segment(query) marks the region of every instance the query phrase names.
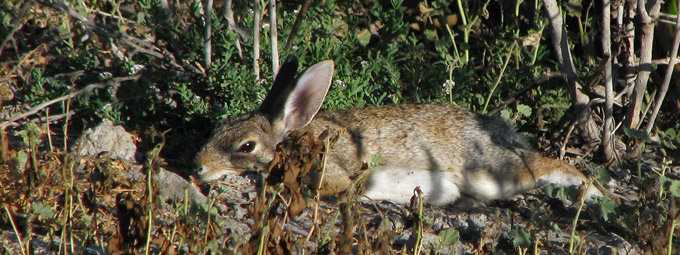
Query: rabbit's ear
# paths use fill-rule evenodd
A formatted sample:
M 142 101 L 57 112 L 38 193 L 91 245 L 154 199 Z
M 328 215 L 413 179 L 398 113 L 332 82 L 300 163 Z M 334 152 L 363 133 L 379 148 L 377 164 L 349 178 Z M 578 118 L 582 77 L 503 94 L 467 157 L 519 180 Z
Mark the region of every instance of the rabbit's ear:
M 297 59 L 294 55 L 289 55 L 279 69 L 271 89 L 265 98 L 259 109 L 263 112 L 267 113 L 273 116 L 278 108 L 282 108 L 276 104 L 281 104 L 285 101 L 279 99 L 286 96 L 284 94 L 288 93 L 297 73 L 298 63 Z
M 330 87 L 334 70 L 334 62 L 331 60 L 326 60 L 312 66 L 299 76 L 293 89 L 287 98 L 283 106 L 283 117 L 282 122 L 277 124 L 282 125 L 282 129 L 284 133 L 290 130 L 295 130 L 303 127 L 310 123 L 312 119 L 319 110 L 327 94 Z

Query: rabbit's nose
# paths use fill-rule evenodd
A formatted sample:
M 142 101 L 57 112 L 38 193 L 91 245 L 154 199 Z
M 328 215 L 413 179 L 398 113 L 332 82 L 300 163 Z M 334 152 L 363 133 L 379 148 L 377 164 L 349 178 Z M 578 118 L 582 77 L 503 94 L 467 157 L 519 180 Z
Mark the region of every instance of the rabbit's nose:
M 208 167 L 204 165 L 199 165 L 198 171 L 196 173 L 201 180 L 205 179 L 204 178 L 204 177 L 208 171 L 209 167 Z
M 217 169 L 211 167 L 206 165 L 202 165 L 197 173 L 198 176 L 201 182 L 208 182 L 219 179 L 221 177 L 226 174 L 222 171 L 217 171 Z

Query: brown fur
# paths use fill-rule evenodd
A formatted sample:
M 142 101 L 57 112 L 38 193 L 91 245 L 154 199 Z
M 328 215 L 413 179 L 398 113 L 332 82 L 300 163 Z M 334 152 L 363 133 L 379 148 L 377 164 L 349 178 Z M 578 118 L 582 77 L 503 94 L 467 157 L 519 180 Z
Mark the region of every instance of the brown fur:
M 369 162 L 374 155 L 379 155 L 385 162 L 370 175 L 375 176 L 367 185 L 375 183 L 379 189 L 386 187 L 386 195 L 376 195 L 378 199 L 391 199 L 390 183 L 394 181 L 395 187 L 413 180 L 416 186 L 431 185 L 442 187 L 426 187 L 432 204 L 445 204 L 453 201 L 463 194 L 482 200 L 506 198 L 546 183 L 579 184 L 588 179 L 574 167 L 564 162 L 544 157 L 530 149 L 519 135 L 504 120 L 474 113 L 459 106 L 435 103 L 373 107 L 341 111 L 331 111 L 319 113 L 314 117 L 315 110 L 302 107 L 312 113 L 313 120 L 299 129 L 319 134 L 329 127 L 343 132 L 328 160 L 322 193 L 327 196 L 346 190 L 364 162 Z M 212 180 L 223 174 L 239 174 L 247 170 L 264 170 L 272 158 L 276 144 L 282 140 L 289 116 L 276 109 L 295 106 L 296 100 L 286 100 L 299 94 L 305 97 L 318 93 L 325 98 L 325 90 L 330 84 L 330 78 L 316 76 L 332 74 L 332 62 L 329 70 L 327 61 L 314 66 L 314 72 L 306 72 L 300 76 L 313 78 L 298 80 L 320 83 L 319 88 L 307 84 L 289 85 L 294 87 L 291 94 L 265 100 L 272 109 L 264 109 L 228 120 L 220 124 L 213 137 L 198 156 L 197 161 L 203 168 L 199 174 L 203 180 Z M 250 153 L 238 152 L 239 146 L 248 141 L 254 141 L 258 147 Z M 304 119 L 294 119 L 293 123 L 306 123 Z M 315 90 L 297 92 L 300 87 Z M 395 177 L 382 184 L 382 178 Z M 275 90 L 284 91 L 292 90 L 285 87 Z M 397 192 L 413 192 L 396 189 Z M 402 198 L 397 198 L 398 202 L 404 202 Z M 594 190 L 592 194 L 602 194 Z

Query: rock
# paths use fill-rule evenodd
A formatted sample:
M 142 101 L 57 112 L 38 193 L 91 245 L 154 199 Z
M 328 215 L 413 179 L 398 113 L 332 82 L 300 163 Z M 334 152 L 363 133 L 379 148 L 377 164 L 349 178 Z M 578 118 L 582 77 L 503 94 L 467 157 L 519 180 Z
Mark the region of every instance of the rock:
M 112 158 L 125 160 L 133 162 L 135 161 L 135 155 L 137 148 L 131 135 L 125 131 L 124 127 L 118 126 L 114 126 L 113 122 L 105 118 L 100 124 L 94 128 L 87 129 L 84 133 L 75 149 L 77 153 L 83 156 L 95 156 L 105 152 Z
M 185 189 L 189 193 L 187 194 L 188 198 L 196 201 L 197 203 L 202 204 L 208 203 L 207 197 L 202 194 L 198 188 L 180 176 L 175 173 L 166 170 L 161 167 L 160 171 L 156 177 L 160 187 L 159 191 L 162 197 L 171 199 L 177 201 L 183 201 L 185 198 Z

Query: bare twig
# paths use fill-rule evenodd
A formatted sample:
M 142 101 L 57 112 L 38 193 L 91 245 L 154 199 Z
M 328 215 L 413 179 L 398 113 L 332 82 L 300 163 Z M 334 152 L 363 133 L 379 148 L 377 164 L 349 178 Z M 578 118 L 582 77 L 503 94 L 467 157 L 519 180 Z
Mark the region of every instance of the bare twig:
M 604 99 L 600 98 L 596 98 L 591 100 L 590 100 L 584 109 L 579 112 L 575 115 L 574 121 L 572 121 L 564 138 L 561 146 L 560 153 L 560 159 L 564 159 L 563 158 L 565 151 L 566 144 L 567 144 L 570 136 L 573 131 L 574 128 L 578 123 L 577 119 L 581 118 L 581 116 L 585 114 L 590 112 L 590 108 L 594 105 L 604 103 L 605 101 Z M 588 141 L 586 142 L 592 143 L 595 141 Z
M 171 29 L 170 32 L 171 39 L 171 43 L 176 54 L 178 59 L 180 60 L 180 63 L 183 57 L 183 53 L 181 45 L 179 41 L 179 39 L 176 33 Z M 172 19 L 173 15 L 173 11 L 172 13 L 169 6 L 167 0 L 160 0 L 160 3 L 163 10 L 164 11 L 167 18 L 166 22 L 170 27 L 170 28 L 174 27 L 174 23 Z
M 227 21 L 228 27 L 229 29 L 242 37 L 247 36 L 247 32 L 246 32 L 236 24 L 233 13 L 232 6 L 232 0 L 226 0 L 225 3 L 224 11 L 224 15 Z M 237 49 L 239 57 L 240 57 L 242 61 L 244 57 L 239 37 L 237 37 L 236 40 L 235 45 Z
M 10 222 L 15 234 L 17 237 L 19 244 L 21 252 L 21 254 L 29 254 L 25 248 L 22 242 L 22 239 L 21 232 L 19 232 L 19 231 L 12 215 L 12 213 L 9 206 L 5 206 L 4 208 L 6 212 Z
M 605 162 L 610 163 L 613 161 L 613 153 L 615 138 L 613 131 L 614 124 L 613 121 L 613 106 L 614 98 L 613 85 L 611 49 L 611 9 L 610 0 L 602 0 L 602 40 L 601 42 L 603 53 L 606 57 L 604 69 L 605 104 L 604 109 L 604 125 L 602 129 L 602 142 L 600 148 Z
M 676 22 L 677 18 L 676 16 L 671 14 L 663 13 L 660 12 L 659 14 L 659 18 L 662 19 L 668 19 L 666 20 L 671 21 L 675 26 L 675 20 Z
M 205 7 L 204 5 L 205 11 L 205 18 L 204 51 L 204 61 L 205 69 L 208 70 L 211 64 L 211 59 L 212 45 L 211 47 L 212 33 L 211 27 L 212 21 L 212 12 L 213 0 L 206 0 Z
M 673 47 L 670 54 L 670 59 L 663 82 L 661 85 L 659 93 L 655 99 L 654 108 L 651 116 L 646 126 L 645 131 L 649 134 L 653 127 L 660 108 L 662 104 L 668 89 L 675 66 L 670 63 L 675 63 L 677 57 L 679 44 L 680 44 L 680 12 L 677 13 L 675 28 L 675 34 L 673 43 Z
M 564 160 L 564 157 L 566 153 L 566 146 L 576 125 L 576 121 L 572 121 L 568 128 L 566 133 L 560 146 L 559 154 L 558 158 L 561 160 Z
M 668 57 L 660 59 L 655 59 L 651 60 L 652 67 L 654 65 L 662 65 L 660 64 L 667 65 L 665 64 L 675 65 L 680 64 L 680 58 L 676 58 L 673 60 L 671 60 L 671 57 Z
M 651 9 L 648 14 L 646 7 L 646 1 L 638 1 L 638 12 L 642 25 L 641 33 L 642 33 L 640 46 L 641 45 L 639 61 L 640 65 L 643 66 L 651 63 L 654 32 L 654 22 L 658 16 L 660 9 L 661 1 L 651 1 L 652 5 Z M 632 128 L 639 126 L 639 122 L 641 121 L 640 109 L 641 109 L 648 81 L 651 71 L 645 70 L 639 70 L 635 83 L 634 91 L 632 95 L 631 102 L 628 107 L 626 115 L 626 126 Z
M 83 16 L 76 12 L 60 0 L 55 0 L 54 3 L 41 0 L 34 0 L 42 5 L 64 12 L 81 22 L 86 27 L 93 32 L 99 35 L 122 41 L 122 42 L 138 51 L 157 58 L 168 58 L 171 65 L 179 70 L 184 70 L 184 66 L 179 64 L 173 55 L 161 50 L 147 42 L 131 36 L 123 32 L 118 31 L 105 25 L 97 23 Z
M 658 21 L 662 23 L 670 24 L 675 25 L 677 20 L 676 16 L 671 14 L 663 13 L 659 13 L 659 17 Z
M 599 141 L 599 133 L 596 125 L 594 121 L 590 110 L 584 112 L 590 100 L 588 96 L 581 91 L 582 87 L 581 82 L 576 71 L 572 58 L 562 17 L 559 6 L 555 0 L 543 0 L 545 10 L 549 19 L 551 27 L 552 44 L 560 64 L 560 70 L 565 73 L 567 77 L 568 87 L 570 93 L 573 101 L 575 112 L 582 112 L 585 114 L 578 114 L 578 127 L 581 132 L 582 137 L 589 142 L 595 141 Z
M 541 78 L 533 82 L 529 85 L 523 88 L 519 91 L 514 94 L 509 98 L 501 102 L 498 106 L 487 113 L 489 115 L 495 115 L 503 109 L 508 105 L 516 101 L 518 97 L 524 94 L 538 85 L 545 82 L 551 78 L 563 76 L 561 72 L 552 72 L 550 73 L 544 74 Z
M 52 115 L 31 120 L 28 122 L 37 123 L 49 123 L 61 120 L 62 119 L 69 117 L 69 118 L 73 117 L 76 113 L 76 112 L 72 110 L 67 113 L 64 113 L 56 115 Z M 13 127 L 13 124 L 8 125 Z
M 261 13 L 260 4 L 261 0 L 254 0 L 253 3 L 254 7 L 253 8 L 254 12 L 253 17 L 253 52 L 254 50 L 253 57 L 253 69 L 255 77 L 255 84 L 257 84 L 260 79 L 260 70 L 259 66 L 260 54 L 260 19 Z
M 24 54 L 23 55 L 17 64 L 13 66 L 11 71 L 0 77 L 0 83 L 7 83 L 11 79 L 17 75 L 21 75 L 20 69 L 24 68 L 24 65 L 31 62 L 34 58 L 34 56 L 42 54 L 48 50 L 46 44 L 40 44 L 34 49 Z
M 624 90 L 626 93 L 628 98 L 631 98 L 635 84 L 636 71 L 635 68 L 638 64 L 637 59 L 635 53 L 635 27 L 634 20 L 637 9 L 636 1 L 626 1 L 625 5 L 627 10 L 626 14 L 627 18 L 624 25 L 625 40 L 627 47 L 625 52 L 626 56 L 625 62 L 624 64 L 626 76 L 626 86 Z
M 277 13 L 276 0 L 270 0 L 269 5 L 270 27 L 270 36 L 272 55 L 272 72 L 274 75 L 278 72 L 279 66 L 278 39 L 277 17 Z
M 124 17 L 116 15 L 99 10 L 90 10 L 93 12 L 98 14 L 99 15 L 113 19 L 117 20 L 120 22 L 125 22 L 126 24 L 137 25 L 139 24 L 136 21 L 128 19 Z
M 0 56 L 2 56 L 2 53 L 5 45 L 13 36 L 23 25 L 23 23 L 22 22 L 28 10 L 33 6 L 34 2 L 29 0 L 30 1 L 25 2 L 24 5 L 17 14 L 15 19 L 13 20 L 12 29 L 5 37 L 0 45 Z
M 305 1 L 297 15 L 295 22 L 288 37 L 287 42 L 285 48 L 285 50 L 290 50 L 294 41 L 295 35 L 296 35 L 298 30 L 305 15 L 311 4 L 311 0 L 305 0 Z
M 27 112 L 21 114 L 17 116 L 11 117 L 7 122 L 15 122 L 22 119 L 35 114 L 41 110 L 51 105 L 68 100 L 74 97 L 90 90 L 104 88 L 111 85 L 120 83 L 126 81 L 139 79 L 142 75 L 136 75 L 132 76 L 115 78 L 111 81 L 104 83 L 94 83 L 89 85 L 82 89 L 72 92 L 67 95 L 62 96 L 43 103 L 36 106 L 32 108 Z

